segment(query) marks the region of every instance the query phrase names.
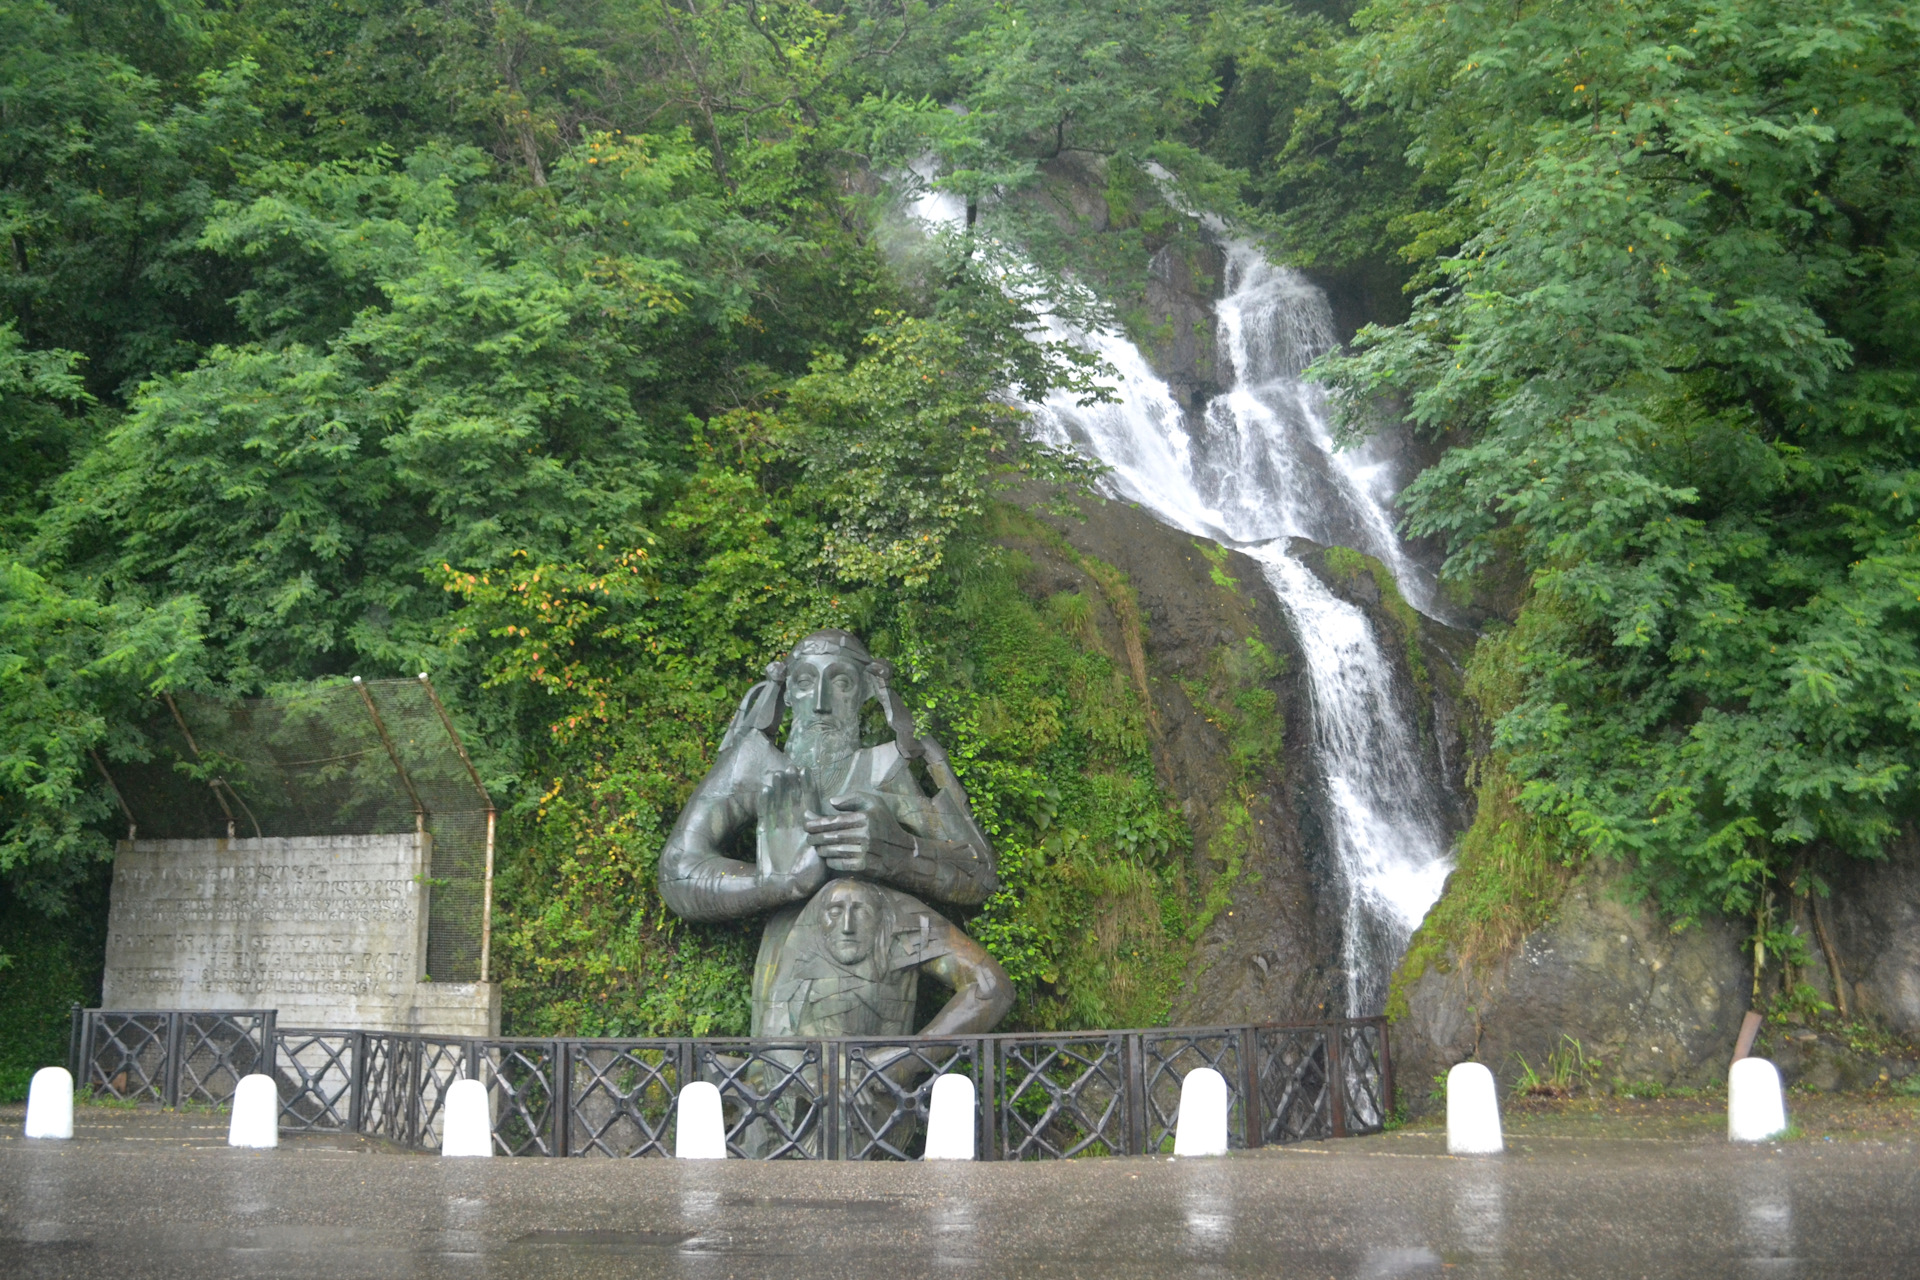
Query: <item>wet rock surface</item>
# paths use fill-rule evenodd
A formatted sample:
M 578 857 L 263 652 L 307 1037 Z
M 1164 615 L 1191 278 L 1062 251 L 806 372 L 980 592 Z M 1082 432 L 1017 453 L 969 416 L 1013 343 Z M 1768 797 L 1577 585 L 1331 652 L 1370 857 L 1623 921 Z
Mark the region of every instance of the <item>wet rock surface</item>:
M 1201 894 L 1220 875 L 1234 876 L 1230 902 L 1198 941 L 1187 983 L 1171 1015 L 1177 1025 L 1318 1019 L 1339 1002 L 1339 897 L 1325 865 L 1312 854 L 1310 721 L 1301 666 L 1286 624 L 1255 563 L 1170 528 L 1128 503 L 1079 498 L 1080 518 L 1046 512 L 1037 491 L 1018 496 L 1072 548 L 1120 570 L 1135 597 L 1144 631 L 1140 671 L 1153 711 L 1153 751 L 1159 779 L 1180 805 L 1195 838 L 1191 868 Z M 1286 728 L 1280 759 L 1251 778 L 1237 778 L 1226 733 L 1197 701 L 1218 676 L 1217 655 L 1255 637 L 1283 661 L 1284 669 L 1270 684 Z M 1034 591 L 1103 590 L 1072 559 L 1029 539 L 1016 545 L 1036 563 Z M 1113 654 L 1126 653 L 1119 625 L 1110 608 L 1101 618 Z
M 1884 860 L 1859 860 L 1843 865 L 1830 877 L 1831 895 L 1819 908 L 1848 997 L 1848 1012 L 1879 1019 L 1897 1035 L 1920 1036 L 1920 836 L 1910 829 L 1894 842 Z M 1814 960 L 1803 977 L 1831 1002 L 1834 985 L 1814 929 Z M 1801 911 L 1810 917 L 1814 904 L 1806 902 Z
M 1601 1079 L 1684 1087 L 1721 1086 L 1750 993 L 1751 973 L 1742 952 L 1740 929 L 1726 922 L 1705 922 L 1676 933 L 1645 904 L 1627 900 L 1617 879 L 1596 871 L 1573 882 L 1552 921 L 1526 937 L 1508 956 L 1483 965 L 1430 969 L 1406 988 L 1407 1013 L 1394 1024 L 1392 1044 L 1402 1103 L 1417 1111 L 1433 1106 L 1426 1084 L 1457 1061 L 1485 1062 L 1510 1087 L 1527 1067 L 1546 1075 L 1550 1057 L 1577 1049 Z
M 1313 760 L 1311 694 L 1297 644 L 1258 562 L 1170 528 L 1130 503 L 1077 498 L 1078 518 L 1048 511 L 1050 495 L 1035 489 L 1015 495 L 1018 502 L 1077 551 L 1121 570 L 1134 595 L 1145 634 L 1138 669 L 1153 709 L 1154 756 L 1159 777 L 1181 806 L 1195 837 L 1192 870 L 1202 894 L 1220 875 L 1231 877 L 1230 900 L 1203 932 L 1171 1021 L 1187 1025 L 1306 1020 L 1344 1014 L 1345 977 L 1341 965 L 1344 892 L 1328 846 L 1326 800 Z M 1473 717 L 1460 692 L 1461 670 L 1472 636 L 1421 616 L 1381 591 L 1378 564 L 1356 575 L 1327 568 L 1324 548 L 1297 538 L 1289 546 L 1339 595 L 1367 612 L 1410 705 L 1418 708 L 1421 751 L 1448 786 L 1449 826 L 1458 831 L 1472 819 L 1464 778 Z M 1270 682 L 1284 728 L 1284 750 L 1252 778 L 1237 775 L 1227 730 L 1208 701 L 1220 679 L 1222 654 L 1256 639 L 1281 660 L 1283 670 Z M 1029 588 L 1041 596 L 1062 590 L 1105 591 L 1071 558 L 1035 539 L 1013 539 L 1012 544 L 1036 564 Z M 1109 651 L 1118 658 L 1127 648 L 1112 601 L 1099 616 Z
M 1595 1083 L 1664 1087 L 1723 1087 L 1742 1019 L 1752 1002 L 1752 960 L 1743 923 L 1709 919 L 1677 933 L 1643 901 L 1634 900 L 1616 876 L 1596 869 L 1572 883 L 1551 921 L 1525 938 L 1512 954 L 1495 962 L 1430 970 L 1405 988 L 1407 1012 L 1393 1027 L 1393 1053 L 1405 1087 L 1401 1101 L 1416 1113 L 1435 1105 L 1424 1084 L 1458 1061 L 1480 1060 L 1511 1086 L 1528 1066 L 1544 1077 L 1550 1060 L 1577 1045 Z M 1848 995 L 1847 1015 L 1783 1013 L 1764 1024 L 1752 1051 L 1773 1061 L 1789 1088 L 1826 1093 L 1888 1088 L 1920 1076 L 1920 858 L 1910 839 L 1897 843 L 1884 861 L 1863 861 L 1841 869 L 1819 911 Z M 1789 911 L 1811 945 L 1812 961 L 1784 979 L 1772 964 L 1763 975 L 1762 995 L 1776 1000 L 1786 985 L 1805 983 L 1823 1000 L 1834 1001 L 1834 985 L 1812 919 L 1812 903 L 1802 898 Z

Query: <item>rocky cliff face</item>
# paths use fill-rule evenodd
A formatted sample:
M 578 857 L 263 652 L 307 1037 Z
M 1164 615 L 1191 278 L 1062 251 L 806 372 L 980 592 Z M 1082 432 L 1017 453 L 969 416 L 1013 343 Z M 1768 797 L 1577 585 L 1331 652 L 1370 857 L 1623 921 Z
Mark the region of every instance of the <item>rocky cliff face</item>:
M 1075 547 L 1125 572 L 1145 622 L 1136 678 L 1154 709 L 1155 755 L 1163 783 L 1180 799 L 1196 835 L 1193 874 L 1219 903 L 1207 922 L 1173 1016 L 1188 1023 L 1297 1019 L 1340 1012 L 1343 893 L 1327 851 L 1326 804 L 1311 753 L 1310 693 L 1288 623 L 1254 562 L 1176 532 L 1124 504 L 1104 503 L 1055 528 Z M 1676 934 L 1604 868 L 1591 868 L 1562 889 L 1565 872 L 1555 873 L 1547 922 L 1476 965 L 1429 953 L 1400 993 L 1407 1006 L 1393 1037 L 1407 1102 L 1422 1104 L 1426 1079 L 1467 1058 L 1481 1059 L 1507 1080 L 1576 1058 L 1591 1081 L 1676 1086 L 1720 1083 L 1753 986 L 1741 923 L 1706 923 Z M 1466 779 L 1486 732 L 1461 690 L 1461 672 L 1474 638 L 1410 610 L 1383 566 L 1347 549 L 1296 543 L 1289 549 L 1338 595 L 1367 611 L 1408 702 L 1418 708 L 1420 750 L 1449 787 L 1447 825 L 1463 832 L 1474 817 Z M 1831 980 L 1825 963 L 1801 977 L 1896 1036 L 1920 1034 L 1920 842 L 1886 862 L 1847 869 L 1820 923 L 1842 976 Z M 1217 246 L 1178 239 L 1154 246 L 1143 283 L 1123 286 L 1114 302 L 1138 346 L 1189 413 L 1203 407 L 1233 376 L 1214 335 L 1225 262 Z M 1853 1033 L 1781 1022 L 1761 1039 L 1791 1078 L 1819 1086 L 1901 1076 L 1906 1059 Z M 1282 745 L 1249 769 L 1228 704 L 1245 674 L 1232 660 L 1251 639 L 1281 659 L 1280 669 L 1255 680 L 1270 690 Z M 1322 278 L 1342 340 L 1364 322 L 1400 319 L 1399 278 Z M 1100 233 L 1110 214 L 1098 171 L 1051 167 L 1053 209 L 1063 222 Z M 1403 481 L 1432 461 L 1442 444 L 1404 440 L 1390 460 Z M 1517 580 L 1462 615 L 1476 621 L 1509 613 L 1523 584 Z
M 1180 805 L 1194 836 L 1191 870 L 1198 895 L 1226 898 L 1197 942 L 1188 981 L 1173 1013 L 1174 1022 L 1195 1024 L 1319 1018 L 1338 998 L 1338 898 L 1323 866 L 1316 866 L 1301 792 L 1308 772 L 1307 713 L 1294 645 L 1275 601 L 1254 586 L 1262 580 L 1254 562 L 1177 531 L 1124 502 L 1080 499 L 1083 518 L 1062 517 L 1032 503 L 1045 495 L 1033 492 L 1018 497 L 1075 550 L 1119 571 L 1137 604 L 1142 642 L 1128 657 L 1152 709 L 1153 755 L 1160 780 Z M 1021 545 L 1035 565 L 1034 591 L 1102 590 L 1081 565 L 1043 546 Z M 1236 694 L 1270 692 L 1276 725 L 1238 726 L 1229 715 Z M 1248 728 L 1273 734 L 1275 750 L 1256 751 L 1252 766 L 1237 765 L 1234 732 Z M 1259 670 L 1243 662 L 1251 638 L 1275 659 Z M 1118 626 L 1108 643 L 1116 654 L 1128 651 Z
M 1418 1112 L 1433 1103 L 1426 1084 L 1458 1061 L 1482 1061 L 1510 1086 L 1529 1068 L 1542 1076 L 1577 1052 L 1582 1083 L 1594 1086 L 1718 1087 L 1724 1084 L 1742 1019 L 1752 1004 L 1753 976 L 1744 922 L 1706 921 L 1677 933 L 1645 903 L 1632 897 L 1617 873 L 1595 867 L 1571 883 L 1550 920 L 1502 957 L 1477 964 L 1441 963 L 1404 985 L 1405 1014 L 1393 1025 L 1393 1047 L 1405 1105 Z M 1920 1073 L 1920 842 L 1909 832 L 1882 861 L 1857 861 L 1833 875 L 1832 896 L 1817 908 L 1811 898 L 1795 899 L 1787 916 L 1809 945 L 1813 961 L 1786 974 L 1772 964 L 1760 975 L 1763 999 L 1777 1009 L 1792 1009 L 1781 996 L 1803 983 L 1822 1000 L 1839 1007 L 1832 971 L 1838 968 L 1846 1012 L 1785 1011 L 1765 1024 L 1752 1052 L 1775 1061 L 1787 1084 L 1820 1091 L 1880 1087 Z
M 1625 897 L 1618 878 L 1597 871 L 1571 883 L 1555 917 L 1502 958 L 1479 966 L 1447 963 L 1430 968 L 1404 989 L 1407 1012 L 1393 1025 L 1392 1044 L 1402 1104 L 1417 1112 L 1431 1104 L 1430 1083 L 1459 1061 L 1479 1061 L 1510 1086 L 1530 1068 L 1542 1077 L 1551 1073 L 1550 1061 L 1577 1061 L 1588 1083 L 1627 1082 L 1696 1087 L 1722 1082 L 1748 999 L 1750 976 L 1740 949 L 1740 929 L 1720 921 L 1675 933 L 1646 906 Z
M 1891 1031 L 1903 1036 L 1920 1036 L 1920 835 L 1909 828 L 1881 861 L 1855 861 L 1831 877 L 1832 896 L 1822 905 L 1805 898 L 1796 904 L 1801 933 L 1812 937 L 1815 961 L 1802 976 L 1826 999 L 1837 1004 L 1833 969 L 1825 961 L 1819 934 L 1825 928 L 1849 1013 L 1880 1019 Z
M 1127 503 L 1081 499 L 1081 519 L 1048 514 L 1036 490 L 1019 498 L 1079 553 L 1119 570 L 1137 602 L 1144 638 L 1137 655 L 1130 655 L 1153 710 L 1154 755 L 1161 782 L 1176 797 L 1195 836 L 1192 870 L 1198 891 L 1215 905 L 1198 940 L 1173 1020 L 1187 1025 L 1306 1020 L 1343 1014 L 1345 976 L 1340 967 L 1343 892 L 1325 842 L 1325 801 L 1311 752 L 1310 690 L 1286 619 L 1253 560 L 1169 528 Z M 1470 818 L 1459 784 L 1467 756 L 1467 712 L 1461 701 L 1459 665 L 1471 638 L 1422 617 L 1406 606 L 1381 565 L 1298 541 L 1292 549 L 1341 596 L 1367 610 L 1421 716 L 1422 745 L 1455 785 L 1456 822 Z M 1035 563 L 1034 591 L 1099 590 L 1082 565 L 1044 546 L 1021 543 L 1018 548 Z M 1250 723 L 1242 709 L 1252 705 L 1273 723 Z M 1116 654 L 1126 650 L 1118 629 L 1108 642 Z M 1261 689 L 1273 695 L 1270 703 L 1245 697 Z M 1264 665 L 1249 656 L 1263 651 L 1272 658 Z

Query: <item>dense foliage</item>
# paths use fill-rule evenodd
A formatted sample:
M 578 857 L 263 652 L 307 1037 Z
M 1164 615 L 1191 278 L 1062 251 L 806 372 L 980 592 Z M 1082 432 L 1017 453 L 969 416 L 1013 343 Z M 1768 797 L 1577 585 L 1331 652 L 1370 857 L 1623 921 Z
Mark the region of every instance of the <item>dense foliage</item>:
M 1207 912 L 1178 871 L 1185 831 L 1155 783 L 1142 690 L 1089 618 L 1138 627 L 1126 583 L 1086 563 L 1099 594 L 1035 599 L 994 485 L 1020 471 L 1074 480 L 1073 463 L 1028 444 L 1004 394 L 1088 385 L 1080 358 L 1035 340 L 1034 287 L 1127 315 L 1157 249 L 1203 236 L 1197 208 L 1233 217 L 1360 297 L 1381 324 L 1323 369 L 1357 412 L 1397 404 L 1446 451 L 1407 496 L 1412 529 L 1450 541 L 1453 577 L 1502 609 L 1474 680 L 1497 734 L 1450 919 L 1460 934 L 1522 925 L 1563 864 L 1592 852 L 1623 858 L 1674 915 L 1750 911 L 1769 930 L 1769 894 L 1815 890 L 1830 859 L 1875 854 L 1915 812 L 1920 706 L 1920 475 L 1916 475 L 1915 18 L 1897 0 L 1290 4 L 1243 0 L 951 0 L 471 3 L 467 0 L 0 1 L 0 867 L 8 921 L 92 901 L 117 820 L 98 762 L 141 758 L 138 708 L 155 694 L 432 670 L 465 719 L 508 815 L 499 930 L 512 1018 L 524 1029 L 738 1030 L 748 934 L 673 922 L 650 889 L 652 855 L 743 688 L 795 635 L 827 622 L 860 630 L 900 667 L 914 711 L 947 742 L 1006 861 L 1008 888 L 974 923 L 1021 983 L 1020 1019 L 1048 1025 L 1154 1019 Z M 963 226 L 931 239 L 905 228 L 904 202 L 929 181 L 965 205 Z M 88 962 L 10 927 L 0 949 L 84 986 Z M 1273 749 L 1249 703 L 1246 752 Z
M 1411 320 L 1363 335 L 1364 350 L 1327 368 L 1349 390 L 1402 397 L 1414 421 L 1455 446 L 1406 495 L 1414 529 L 1450 540 L 1454 575 L 1524 573 L 1528 595 L 1500 646 L 1507 676 L 1489 701 L 1520 809 L 1547 842 L 1624 860 L 1674 916 L 1752 912 L 1767 933 L 1773 893 L 1815 891 L 1830 859 L 1877 855 L 1916 813 L 1920 702 L 1920 345 L 1916 344 L 1920 251 L 1920 25 L 1902 4 L 1669 3 L 1370 6 L 1342 60 L 1355 102 L 1392 110 L 1409 131 L 1410 152 L 1449 193 L 1410 252 L 1423 271 Z

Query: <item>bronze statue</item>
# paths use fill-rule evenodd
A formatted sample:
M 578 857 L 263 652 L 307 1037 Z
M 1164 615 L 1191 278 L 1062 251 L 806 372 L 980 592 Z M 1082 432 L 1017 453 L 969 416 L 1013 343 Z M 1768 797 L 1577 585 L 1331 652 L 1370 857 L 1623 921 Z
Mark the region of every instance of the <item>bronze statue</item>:
M 752 1032 L 756 1037 L 891 1036 L 910 1035 L 921 972 L 953 988 L 955 994 L 920 1033 L 957 1036 L 991 1030 L 1014 999 L 1009 977 L 981 946 L 920 899 L 976 906 L 997 889 L 991 848 L 969 812 L 965 793 L 938 743 L 917 737 L 903 704 L 888 684 L 891 668 L 845 630 L 822 630 L 806 637 L 747 694 L 722 741 L 716 762 L 685 807 L 659 858 L 658 885 L 671 910 L 693 920 L 718 920 L 770 912 L 753 975 Z M 895 738 L 872 747 L 860 746 L 862 709 L 877 698 Z M 939 790 L 927 797 L 909 765 L 921 758 Z M 793 714 L 784 752 L 771 740 L 787 707 Z M 755 843 L 752 863 L 730 852 L 750 829 Z

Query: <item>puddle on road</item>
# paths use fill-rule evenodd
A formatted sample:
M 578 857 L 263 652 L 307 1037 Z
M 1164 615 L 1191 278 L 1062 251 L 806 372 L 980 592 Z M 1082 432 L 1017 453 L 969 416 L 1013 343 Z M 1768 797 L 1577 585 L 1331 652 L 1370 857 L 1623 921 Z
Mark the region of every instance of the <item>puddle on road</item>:
M 826 1211 L 853 1217 L 890 1217 L 903 1211 L 903 1201 L 896 1199 L 854 1199 L 775 1197 L 725 1196 L 718 1201 L 720 1206 L 730 1208 L 788 1209 L 810 1211 Z
M 672 1231 L 591 1229 L 541 1229 L 512 1238 L 508 1243 L 509 1248 L 551 1249 L 571 1252 L 614 1253 L 677 1247 L 694 1238 L 698 1232 L 679 1230 Z

